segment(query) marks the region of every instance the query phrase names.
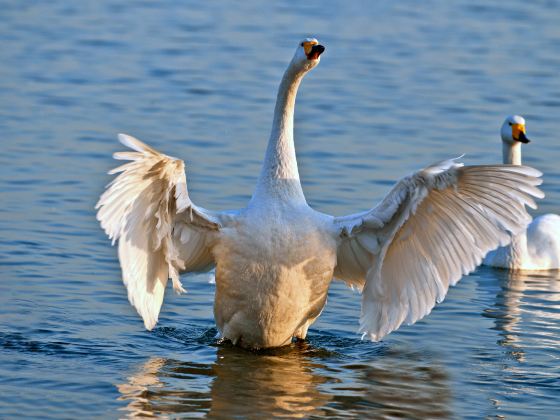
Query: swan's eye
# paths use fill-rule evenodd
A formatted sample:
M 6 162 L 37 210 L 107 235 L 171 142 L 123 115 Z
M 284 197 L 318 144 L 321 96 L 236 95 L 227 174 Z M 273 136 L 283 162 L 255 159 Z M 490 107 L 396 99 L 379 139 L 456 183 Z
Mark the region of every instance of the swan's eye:
M 510 127 L 511 126 L 514 125 L 510 122 L 508 123 Z
M 304 46 L 304 42 L 303 41 L 300 45 L 302 48 Z

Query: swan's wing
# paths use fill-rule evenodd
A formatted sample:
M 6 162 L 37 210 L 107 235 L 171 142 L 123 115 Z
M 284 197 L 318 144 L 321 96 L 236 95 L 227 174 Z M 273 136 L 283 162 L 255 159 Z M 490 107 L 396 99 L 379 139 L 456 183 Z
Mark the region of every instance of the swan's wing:
M 127 288 L 129 300 L 141 316 L 147 329 L 152 329 L 157 322 L 168 278 L 172 278 L 174 289 L 178 292 L 184 291 L 179 279 L 178 270 L 194 271 L 210 265 L 214 262 L 211 252 L 213 235 L 221 226 L 219 213 L 214 214 L 194 205 L 189 198 L 183 161 L 160 153 L 131 136 L 120 134 L 119 141 L 135 151 L 114 153 L 115 159 L 132 161 L 108 172 L 112 174 L 120 173 L 108 186 L 96 206 L 98 210 L 97 218 L 112 241 L 119 241 L 119 259 L 121 264 L 123 281 Z
M 404 323 L 411 324 L 428 314 L 436 303 L 443 300 L 450 284 L 454 285 L 461 277 L 474 269 L 488 251 L 509 242 L 511 233 L 516 233 L 525 228 L 531 219 L 524 206 L 536 207 L 532 197 L 543 198 L 543 194 L 536 186 L 541 184 L 540 172 L 529 167 L 506 165 L 464 167 L 453 160 L 448 160 L 424 169 L 400 181 L 377 207 L 367 212 L 333 219 L 341 237 L 337 253 L 336 276 L 363 290 L 360 331 L 377 341 Z

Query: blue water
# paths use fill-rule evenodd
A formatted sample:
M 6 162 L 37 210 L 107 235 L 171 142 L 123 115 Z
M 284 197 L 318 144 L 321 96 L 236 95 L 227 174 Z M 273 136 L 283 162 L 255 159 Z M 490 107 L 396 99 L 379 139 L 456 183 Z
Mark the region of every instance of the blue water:
M 309 203 L 321 211 L 341 216 L 371 207 L 397 179 L 429 163 L 466 153 L 465 163 L 492 163 L 502 160 L 498 129 L 507 114 L 524 114 L 532 143 L 524 148 L 524 161 L 544 171 L 546 196 L 535 213 L 560 212 L 558 118 L 560 108 L 560 2 L 556 1 L 356 2 L 312 1 L 285 3 L 257 2 L 136 2 L 55 0 L 47 2 L 4 1 L 0 20 L 0 418 L 116 418 L 140 416 L 237 418 L 306 417 L 555 418 L 560 404 L 560 276 L 556 272 L 522 276 L 483 267 L 461 281 L 429 316 L 415 325 L 402 328 L 379 343 L 362 342 L 356 333 L 360 296 L 339 283 L 333 284 L 325 311 L 310 330 L 308 342 L 259 355 L 216 343 L 212 307 L 214 286 L 211 273 L 182 276 L 188 295 L 167 295 L 158 328 L 148 333 L 127 301 L 116 253 L 96 222 L 93 207 L 109 178 L 117 132 L 128 132 L 186 161 L 192 201 L 209 209 L 242 208 L 251 194 L 266 146 L 278 82 L 300 38 L 314 34 L 327 48 L 321 63 L 303 82 L 297 101 L 296 138 L 300 171 Z

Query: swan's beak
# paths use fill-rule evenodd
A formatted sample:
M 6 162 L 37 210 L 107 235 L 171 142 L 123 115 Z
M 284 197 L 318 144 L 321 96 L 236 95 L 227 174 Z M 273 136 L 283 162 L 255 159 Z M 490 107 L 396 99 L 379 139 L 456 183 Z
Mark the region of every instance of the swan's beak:
M 522 143 L 528 144 L 530 141 L 526 136 L 526 130 L 524 125 L 522 124 L 513 124 L 512 127 L 512 135 L 513 139 Z
M 325 47 L 319 44 L 315 44 L 317 45 L 313 45 L 309 51 L 308 53 L 306 50 L 306 55 L 308 60 L 317 60 L 321 54 L 325 51 Z

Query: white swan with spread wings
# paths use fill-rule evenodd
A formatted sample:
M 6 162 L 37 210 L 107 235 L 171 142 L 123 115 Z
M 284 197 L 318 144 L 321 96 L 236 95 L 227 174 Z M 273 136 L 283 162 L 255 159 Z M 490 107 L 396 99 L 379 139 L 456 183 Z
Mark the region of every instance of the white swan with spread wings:
M 511 234 L 522 231 L 531 220 L 524 206 L 536 207 L 532 197 L 541 197 L 539 172 L 529 167 L 509 165 L 465 166 L 454 160 L 440 162 L 402 179 L 377 206 L 370 210 L 345 217 L 335 217 L 317 212 L 308 206 L 300 183 L 293 138 L 294 109 L 297 90 L 303 77 L 318 64 L 324 48 L 313 38 L 301 42 L 282 79 L 278 93 L 272 129 L 261 173 L 254 193 L 246 208 L 237 211 L 213 212 L 194 205 L 188 195 L 183 161 L 160 153 L 130 136 L 119 135 L 121 142 L 135 151 L 116 153 L 115 158 L 132 161 L 112 171 L 120 174 L 108 187 L 98 203 L 98 218 L 108 235 L 119 242 L 119 257 L 129 300 L 143 318 L 146 329 L 156 326 L 167 281 L 171 278 L 175 291 L 183 291 L 178 273 L 216 267 L 216 288 L 214 310 L 217 326 L 222 336 L 243 347 L 260 348 L 286 345 L 294 338 L 305 339 L 309 327 L 323 310 L 332 278 L 338 278 L 362 290 L 361 332 L 373 340 L 379 340 L 404 323 L 413 323 L 430 312 L 434 305 L 445 297 L 448 288 L 477 266 L 487 252 L 508 242 Z

